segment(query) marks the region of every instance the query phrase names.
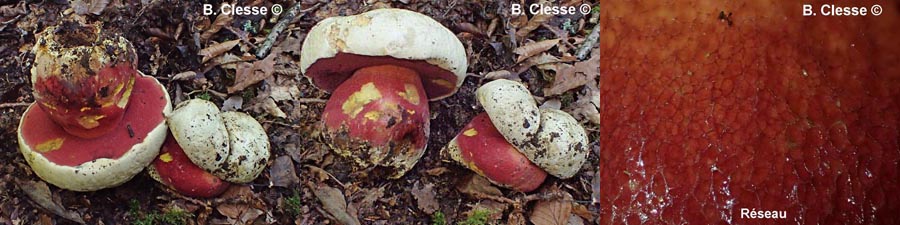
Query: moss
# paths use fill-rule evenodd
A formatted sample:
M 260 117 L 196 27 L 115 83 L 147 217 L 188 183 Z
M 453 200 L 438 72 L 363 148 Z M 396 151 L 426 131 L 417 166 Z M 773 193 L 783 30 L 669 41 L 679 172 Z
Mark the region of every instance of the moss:
M 193 217 L 193 215 L 181 209 L 173 209 L 162 213 L 156 212 L 143 212 L 138 201 L 132 199 L 129 203 L 129 209 L 128 214 L 132 219 L 132 224 L 137 225 L 155 225 L 159 224 L 180 225 L 187 224 L 189 219 Z
M 302 206 L 301 202 L 301 198 L 297 192 L 294 192 L 293 195 L 288 197 L 284 198 L 284 206 L 283 210 L 287 213 L 292 216 L 296 216 L 300 215 Z
M 484 225 L 489 224 L 490 216 L 492 212 L 490 210 L 482 209 L 476 209 L 472 211 L 472 213 L 464 220 L 459 222 L 458 225 Z
M 445 216 L 442 212 L 438 211 L 433 214 L 431 220 L 432 218 L 432 225 L 445 225 L 447 224 Z

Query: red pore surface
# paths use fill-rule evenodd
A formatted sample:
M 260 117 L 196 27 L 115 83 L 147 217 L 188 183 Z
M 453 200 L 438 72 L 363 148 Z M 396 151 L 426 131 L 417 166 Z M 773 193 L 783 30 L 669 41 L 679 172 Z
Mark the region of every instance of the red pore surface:
M 394 146 L 404 146 L 409 145 L 414 148 L 424 150 L 427 139 L 429 124 L 429 114 L 428 103 L 418 75 L 412 70 L 401 67 L 388 65 L 363 68 L 359 70 L 336 89 L 326 104 L 323 116 L 323 120 L 330 133 L 345 133 L 351 139 L 362 141 L 373 147 Z
M 367 56 L 345 53 L 338 53 L 335 57 L 319 59 L 307 69 L 305 76 L 309 77 L 317 87 L 331 93 L 355 72 L 359 68 L 382 65 L 394 65 L 411 69 L 421 76 L 422 84 L 427 94 L 428 99 L 432 99 L 446 97 L 456 92 L 457 76 L 451 72 L 429 63 L 423 60 L 408 60 L 398 59 L 387 56 Z
M 492 124 L 489 117 L 486 113 L 481 113 L 472 119 L 455 138 L 465 165 L 494 182 L 521 192 L 529 192 L 539 187 L 548 174 L 533 163 L 506 140 Z
M 40 107 L 30 107 L 23 116 L 21 132 L 25 142 L 32 150 L 38 152 L 51 161 L 59 165 L 74 166 L 100 158 L 117 159 L 131 149 L 133 145 L 143 142 L 147 134 L 158 125 L 165 122 L 162 112 L 167 103 L 165 97 L 166 93 L 162 90 L 162 86 L 152 77 L 139 76 L 135 78 L 135 82 L 128 106 L 122 118 L 111 131 L 97 138 L 87 139 L 74 136 L 68 133 L 50 119 L 45 111 Z
M 872 6 L 879 3 L 884 11 L 880 16 L 850 17 L 825 17 L 818 11 L 823 3 L 786 1 L 721 1 L 701 3 L 658 1 L 617 2 L 601 7 L 601 115 L 601 216 L 603 223 L 698 224 L 900 224 L 900 150 L 898 128 L 900 92 L 900 39 L 898 9 L 895 1 L 830 1 L 843 6 Z M 741 208 L 749 210 L 777 210 L 786 212 L 786 219 L 742 219 Z M 812 4 L 817 17 L 802 17 L 804 3 Z
M 123 97 L 128 97 L 131 91 L 134 80 L 138 75 L 132 64 L 127 61 L 114 66 L 110 66 L 100 70 L 93 75 L 44 75 L 39 77 L 34 86 L 37 103 L 48 116 L 68 132 L 79 137 L 92 138 L 100 136 L 115 128 L 126 109 L 117 105 Z
M 218 196 L 228 188 L 230 184 L 213 175 L 194 164 L 186 155 L 174 138 L 170 132 L 167 137 L 160 151 L 160 155 L 153 161 L 152 165 L 160 177 L 161 182 L 171 187 L 181 194 L 192 197 L 202 197 L 206 198 Z

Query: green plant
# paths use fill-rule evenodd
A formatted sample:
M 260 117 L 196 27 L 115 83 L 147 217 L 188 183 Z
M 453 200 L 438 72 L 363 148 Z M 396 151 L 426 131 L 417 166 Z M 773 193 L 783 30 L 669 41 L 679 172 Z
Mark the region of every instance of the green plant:
M 471 212 L 471 213 L 465 220 L 458 223 L 456 224 L 461 225 L 482 225 L 489 224 L 488 222 L 490 219 L 491 211 L 486 209 L 476 209 Z
M 141 209 L 140 204 L 137 200 L 131 200 L 129 203 L 129 208 L 128 215 L 133 218 L 132 224 L 137 225 L 155 225 L 159 224 L 180 225 L 187 224 L 188 221 L 193 215 L 183 210 L 177 208 L 163 213 L 152 212 L 148 213 L 143 213 Z
M 432 218 L 432 225 L 446 225 L 446 220 L 445 216 L 442 212 L 438 211 L 433 214 L 431 220 Z
M 284 198 L 284 203 L 285 211 L 291 215 L 291 216 L 295 216 L 300 215 L 302 205 L 301 203 L 301 199 L 298 193 L 294 191 L 293 195 L 288 197 Z
M 209 101 L 211 99 L 211 95 L 207 92 L 203 92 L 197 96 L 197 98 Z

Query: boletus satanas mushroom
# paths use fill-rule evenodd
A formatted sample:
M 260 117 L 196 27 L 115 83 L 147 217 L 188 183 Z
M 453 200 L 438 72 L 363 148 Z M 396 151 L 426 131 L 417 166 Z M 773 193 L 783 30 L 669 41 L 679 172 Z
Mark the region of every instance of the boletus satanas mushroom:
M 18 129 L 18 139 L 20 152 L 37 175 L 46 181 L 61 188 L 77 191 L 90 191 L 117 186 L 129 180 L 151 162 L 158 153 L 167 132 L 164 114 L 172 110 L 166 89 L 154 78 L 144 75 L 136 69 L 137 57 L 132 45 L 123 36 L 103 33 L 100 25 L 85 25 L 74 22 L 64 22 L 60 25 L 49 27 L 42 32 L 32 50 L 35 56 L 31 72 L 35 103 L 28 107 L 21 119 Z
M 454 94 L 463 81 L 467 64 L 465 50 L 455 35 L 430 17 L 412 11 L 397 9 L 379 9 L 352 16 L 326 18 L 312 28 L 304 40 L 301 56 L 301 71 L 318 88 L 332 94 L 324 109 L 322 120 L 325 128 L 324 136 L 337 154 L 350 158 L 361 167 L 381 166 L 392 169 L 389 178 L 398 178 L 410 170 L 424 153 L 429 135 L 429 100 L 437 100 Z
M 166 116 L 173 137 L 153 164 L 150 174 L 157 180 L 188 196 L 199 197 L 212 197 L 221 193 L 227 186 L 218 179 L 233 183 L 247 183 L 253 181 L 264 169 L 270 154 L 270 143 L 263 127 L 252 117 L 244 113 L 234 111 L 222 112 L 211 102 L 200 99 L 191 99 L 178 104 L 172 112 Z M 192 178 L 192 182 L 175 182 Z M 185 156 L 179 157 L 179 151 Z
M 587 136 L 582 126 L 568 113 L 554 109 L 539 109 L 530 93 L 522 83 L 501 79 L 484 84 L 476 90 L 476 98 L 486 111 L 475 117 L 443 150 L 453 160 L 487 178 L 495 184 L 523 192 L 531 191 L 539 187 L 548 173 L 562 179 L 570 178 L 576 174 L 587 158 Z M 541 171 L 535 172 L 536 167 Z

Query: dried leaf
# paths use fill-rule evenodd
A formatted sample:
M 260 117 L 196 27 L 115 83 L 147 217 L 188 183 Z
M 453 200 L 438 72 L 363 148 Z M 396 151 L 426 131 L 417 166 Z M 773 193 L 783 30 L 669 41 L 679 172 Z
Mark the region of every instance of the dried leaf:
M 600 124 L 600 117 L 598 108 L 600 103 L 599 91 L 597 86 L 593 85 L 585 85 L 582 91 L 579 92 L 578 99 L 574 104 L 570 105 L 570 107 L 565 110 L 571 113 L 575 118 L 580 120 L 585 119 L 595 124 Z
M 290 187 L 291 185 L 298 184 L 300 180 L 295 171 L 293 162 L 289 156 L 284 155 L 277 158 L 270 168 L 270 178 L 272 185 L 282 187 Z
M 221 55 L 230 50 L 240 42 L 240 40 L 232 40 L 216 44 L 200 50 L 197 54 L 203 57 L 200 63 L 205 63 L 211 59 L 215 58 Z
M 249 60 L 235 55 L 230 53 L 225 53 L 225 54 L 219 57 L 217 57 L 211 60 L 211 63 L 206 66 L 210 67 L 222 65 L 224 69 L 225 68 L 228 69 L 224 66 L 226 65 L 230 65 L 234 63 L 245 62 L 255 59 L 255 56 L 254 58 Z
M 439 176 L 445 173 L 450 171 L 448 168 L 444 167 L 436 167 L 438 168 L 434 168 L 426 170 L 425 173 L 431 176 Z
M 536 14 L 522 27 L 516 32 L 516 35 L 520 40 L 530 33 L 532 31 L 546 22 L 551 18 L 554 17 L 550 14 Z M 550 3 L 544 3 L 544 5 L 548 5 Z
M 237 95 L 233 95 L 228 98 L 224 101 L 222 106 L 221 109 L 223 111 L 236 111 L 242 109 L 243 98 L 242 97 Z
M 584 224 L 583 220 L 580 217 L 573 215 L 572 214 L 569 218 L 567 225 L 584 225 Z
M 595 78 L 599 76 L 599 58 L 595 61 L 593 57 L 592 59 L 575 63 L 574 67 L 563 63 L 555 64 L 558 66 L 556 70 L 556 76 L 550 87 L 545 89 L 544 92 L 546 96 L 557 95 L 572 89 L 595 81 Z
M 523 61 L 528 58 L 538 54 L 546 51 L 555 46 L 559 43 L 560 39 L 551 39 L 542 41 L 529 43 L 519 47 L 514 50 L 515 54 L 519 55 L 516 61 L 518 63 Z
M 515 212 L 510 213 L 507 221 L 507 225 L 525 225 L 526 223 L 525 217 L 524 216 L 521 212 L 517 211 L 513 211 Z
M 213 35 L 219 31 L 220 31 L 222 27 L 227 25 L 231 23 L 233 19 L 232 15 L 228 14 L 219 14 L 216 18 L 215 20 L 200 36 L 202 40 L 207 40 Z
M 291 54 L 295 56 L 300 56 L 300 52 L 302 44 L 303 41 L 305 36 L 301 37 L 297 37 L 297 34 L 293 34 L 284 39 L 281 43 L 277 45 L 286 52 Z
M 285 118 L 287 117 L 286 113 L 285 113 L 280 109 L 272 98 L 266 98 L 263 102 L 263 106 L 262 104 L 263 109 L 271 115 L 280 118 Z
M 265 79 L 272 75 L 274 71 L 275 56 L 279 54 L 271 54 L 264 59 L 257 61 L 248 66 L 247 63 L 242 63 L 237 69 L 235 75 L 235 81 L 233 86 L 227 88 L 228 93 L 234 93 L 242 90 L 247 87 Z
M 67 211 L 59 202 L 54 200 L 48 186 L 43 181 L 22 181 L 16 180 L 16 182 L 23 192 L 40 207 L 56 215 L 80 224 L 85 224 L 85 222 L 77 212 L 71 211 Z
M 299 88 L 295 85 L 280 85 L 274 86 L 269 90 L 271 90 L 269 95 L 273 100 L 278 101 L 282 101 L 294 99 L 301 94 Z
M 543 104 L 541 104 L 539 108 L 544 109 L 560 109 L 561 105 L 561 101 L 558 99 L 548 99 L 550 100 L 546 100 Z
M 72 0 L 70 5 L 75 13 L 79 15 L 84 15 L 90 13 L 96 15 L 100 15 L 109 3 L 109 0 Z
M 542 200 L 535 204 L 529 219 L 534 225 L 567 225 L 571 214 L 572 207 L 570 202 L 559 200 Z
M 594 212 L 592 212 L 585 206 L 580 204 L 576 204 L 572 203 L 573 207 L 572 210 L 573 214 L 584 219 L 588 221 L 593 221 L 595 217 Z
M 595 174 L 591 182 L 592 190 L 592 204 L 597 205 L 601 204 L 600 203 L 600 196 L 601 198 L 600 191 L 600 176 L 599 167 L 598 170 Z
M 339 190 L 320 183 L 314 193 L 314 194 L 320 201 L 325 211 L 332 215 L 340 223 L 346 225 L 360 225 L 360 221 L 356 218 L 347 213 L 347 204 L 343 193 Z
M 418 208 L 429 215 L 432 214 L 440 208 L 440 207 L 435 198 L 434 185 L 430 183 L 421 188 L 418 182 L 414 186 L 414 187 L 411 191 L 412 195 L 416 198 Z
M 172 78 L 172 80 L 178 81 L 189 80 L 194 78 L 195 76 L 196 78 L 197 73 L 193 71 L 185 71 L 187 72 L 182 72 L 174 75 Z
M 497 188 L 491 185 L 490 181 L 483 177 L 476 174 L 474 174 L 464 179 L 457 187 L 458 190 L 463 193 L 478 197 L 482 195 L 491 196 L 503 196 L 502 192 Z

